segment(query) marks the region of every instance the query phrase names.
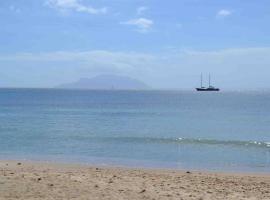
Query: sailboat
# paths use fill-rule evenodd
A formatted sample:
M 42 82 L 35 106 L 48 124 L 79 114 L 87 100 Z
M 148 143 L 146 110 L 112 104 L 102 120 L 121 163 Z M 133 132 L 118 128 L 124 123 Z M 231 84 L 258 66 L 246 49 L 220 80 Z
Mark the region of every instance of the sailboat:
M 201 87 L 200 88 L 196 88 L 197 91 L 220 91 L 220 89 L 215 87 L 211 85 L 211 76 L 209 73 L 209 81 L 208 79 L 209 83 L 209 86 L 208 87 L 204 87 L 203 84 L 203 76 L 201 73 Z

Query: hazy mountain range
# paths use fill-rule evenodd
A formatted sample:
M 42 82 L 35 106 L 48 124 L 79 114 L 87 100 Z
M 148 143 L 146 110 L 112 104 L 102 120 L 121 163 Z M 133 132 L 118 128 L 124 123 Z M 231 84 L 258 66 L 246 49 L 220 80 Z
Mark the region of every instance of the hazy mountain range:
M 78 89 L 110 89 L 129 90 L 138 90 L 149 89 L 149 85 L 148 87 L 144 82 L 129 77 L 116 75 L 101 75 L 91 78 L 82 78 L 75 82 L 63 84 L 55 87 L 57 88 Z

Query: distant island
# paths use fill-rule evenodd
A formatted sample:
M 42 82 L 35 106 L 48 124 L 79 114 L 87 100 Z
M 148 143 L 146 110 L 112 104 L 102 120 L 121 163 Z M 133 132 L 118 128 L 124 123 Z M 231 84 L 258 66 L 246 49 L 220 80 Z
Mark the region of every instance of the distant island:
M 149 89 L 149 85 L 148 87 L 144 82 L 129 77 L 116 75 L 101 75 L 91 78 L 82 78 L 75 82 L 71 83 L 62 84 L 58 86 L 55 87 L 57 88 L 70 89 L 97 89 L 114 90 L 112 89 L 121 90 L 140 90 Z

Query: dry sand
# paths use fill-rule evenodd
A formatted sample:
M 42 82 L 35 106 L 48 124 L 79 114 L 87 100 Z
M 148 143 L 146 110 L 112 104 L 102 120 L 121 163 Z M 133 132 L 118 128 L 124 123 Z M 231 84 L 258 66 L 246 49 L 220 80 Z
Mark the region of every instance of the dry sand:
M 248 174 L 244 175 L 201 172 L 193 172 L 189 173 L 182 171 L 156 170 L 140 169 L 110 168 L 105 168 L 67 164 L 57 164 L 30 162 L 12 161 L 0 161 L 0 199 L 21 199 L 25 200 L 30 199 L 97 199 L 120 200 L 153 199 L 168 199 L 187 200 L 192 199 L 201 200 L 214 199 L 212 200 L 223 199 L 233 200 L 250 199 L 270 200 L 270 175 L 255 175 Z

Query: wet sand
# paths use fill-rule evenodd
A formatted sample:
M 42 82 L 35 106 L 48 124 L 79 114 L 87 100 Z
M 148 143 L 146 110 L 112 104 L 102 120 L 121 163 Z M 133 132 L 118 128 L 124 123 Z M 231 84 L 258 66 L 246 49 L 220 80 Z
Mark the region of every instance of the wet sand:
M 89 199 L 93 200 L 100 199 L 116 200 L 163 199 L 169 199 L 186 200 L 193 199 L 199 200 L 221 199 L 236 200 L 247 199 L 270 200 L 270 174 L 253 174 L 219 173 L 167 170 L 134 169 L 107 167 L 96 167 L 84 165 L 66 164 L 58 164 L 46 162 L 6 161 L 0 161 L 0 199 L 78 199 Z

